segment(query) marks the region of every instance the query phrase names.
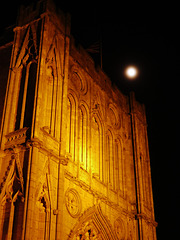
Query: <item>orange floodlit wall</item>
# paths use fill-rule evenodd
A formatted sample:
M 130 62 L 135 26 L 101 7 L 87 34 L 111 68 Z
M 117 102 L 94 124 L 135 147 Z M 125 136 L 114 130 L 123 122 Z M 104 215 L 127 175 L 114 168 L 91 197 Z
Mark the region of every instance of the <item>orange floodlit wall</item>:
M 128 96 L 122 94 L 116 87 L 112 86 L 111 81 L 102 70 L 96 68 L 92 59 L 81 46 L 77 47 L 73 38 L 70 33 L 70 17 L 56 8 L 52 1 L 37 1 L 36 6 L 22 7 L 19 13 L 17 25 L 14 29 L 14 40 L 11 45 L 11 56 L 7 62 L 9 71 L 0 81 L 5 82 L 6 90 L 2 99 L 0 145 L 0 239 L 51 239 L 68 240 L 103 239 L 156 239 L 156 225 L 154 215 L 146 119 L 144 106 L 136 101 L 133 93 Z M 6 48 L 6 44 L 0 50 L 0 55 Z

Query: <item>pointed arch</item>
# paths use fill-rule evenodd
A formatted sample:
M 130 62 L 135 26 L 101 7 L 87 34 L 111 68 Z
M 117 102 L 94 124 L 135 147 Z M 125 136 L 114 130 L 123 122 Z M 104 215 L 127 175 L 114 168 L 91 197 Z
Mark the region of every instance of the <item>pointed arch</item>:
M 18 55 L 17 56 L 16 62 L 15 63 L 15 67 L 17 68 L 21 65 L 22 61 L 25 56 L 26 52 L 28 48 L 28 45 L 30 33 L 30 27 L 28 27 L 26 31 L 26 32 L 23 43 L 22 42 L 22 47 L 21 47 Z
M 117 240 L 117 238 L 110 223 L 107 218 L 103 215 L 100 205 L 98 205 L 90 208 L 86 211 L 85 211 L 83 215 L 79 217 L 79 221 L 78 222 L 71 231 L 69 235 L 68 240 L 75 240 L 79 239 L 83 240 L 88 239 L 107 240 Z
M 27 55 L 26 61 L 24 58 L 24 64 L 20 64 L 22 65 L 17 69 L 17 78 L 19 78 L 19 88 L 17 110 L 16 115 L 15 126 L 15 130 L 17 130 L 26 126 L 27 127 L 31 127 L 32 123 L 34 105 L 34 101 L 36 85 L 37 64 L 37 60 L 33 59 L 29 60 L 29 52 Z
M 40 190 L 38 196 L 36 200 L 36 206 L 35 219 L 34 217 L 35 223 L 35 229 L 34 227 L 35 233 L 35 238 L 38 239 L 49 239 L 50 229 L 49 230 L 51 218 L 50 204 L 51 205 L 49 197 L 49 193 L 47 188 L 47 183 L 45 183 L 41 185 Z
M 103 126 L 101 118 L 97 110 L 96 112 L 94 112 L 92 117 L 91 140 L 91 147 L 92 145 L 91 152 L 91 164 L 92 168 L 93 176 L 101 180 L 103 180 L 104 176 L 103 178 Z
M 78 122 L 79 130 L 78 128 L 79 137 L 78 135 L 79 143 L 79 158 L 80 164 L 83 168 L 87 170 L 89 169 L 88 153 L 88 149 L 89 141 L 88 143 L 89 137 L 89 111 L 88 107 L 85 102 L 81 102 L 79 107 Z
M 46 110 L 46 121 L 45 125 L 49 128 L 49 132 L 53 137 L 57 137 L 57 129 L 56 131 L 57 118 L 58 98 L 60 98 L 60 94 L 58 85 L 59 85 L 58 73 L 57 56 L 57 52 L 54 46 L 50 46 L 45 62 L 46 64 L 46 84 L 45 86 L 47 94 L 46 95 L 46 102 L 45 106 Z
M 49 42 L 47 48 L 46 55 L 43 62 L 44 64 L 43 82 L 41 83 L 42 91 L 45 92 L 44 97 L 43 106 L 45 110 L 43 113 L 45 116 L 43 119 L 43 124 L 47 132 L 57 139 L 58 140 L 60 135 L 61 117 L 62 104 L 63 84 L 64 80 L 63 75 L 63 61 L 64 57 L 63 56 L 64 52 L 62 48 L 64 48 L 64 40 L 59 37 L 58 36 L 57 32 L 56 31 L 49 40 Z
M 77 105 L 78 101 L 76 95 L 73 90 L 69 90 L 68 96 L 67 107 L 67 120 L 68 118 L 67 125 L 67 151 L 71 156 L 73 161 L 76 161 L 76 144 L 77 120 Z
M 58 71 L 61 76 L 63 75 L 63 67 L 64 51 L 64 38 L 61 36 L 57 34 L 55 37 L 55 48 L 57 59 L 57 73 Z
M 12 153 L 10 162 L 5 173 L 4 182 L 3 181 L 0 187 L 0 239 L 5 239 L 7 236 L 7 239 L 11 239 L 11 237 L 16 235 L 13 235 L 13 225 L 17 223 L 16 220 L 16 216 L 15 214 L 17 209 L 15 208 L 22 208 L 21 199 L 23 199 L 23 179 L 21 179 L 22 175 L 22 170 L 18 162 L 18 154 L 16 154 Z M 17 219 L 21 222 L 22 218 Z M 16 231 L 14 231 L 14 234 L 16 234 Z
M 18 47 L 19 49 L 15 57 L 12 69 L 15 74 L 16 86 L 15 91 L 14 89 L 14 94 L 17 94 L 18 98 L 16 98 L 16 107 L 15 124 L 14 128 L 17 130 L 26 126 L 31 128 L 34 104 L 35 91 L 36 85 L 37 66 L 38 52 L 37 48 L 38 48 L 36 32 L 35 28 L 31 26 L 28 26 L 24 33 L 24 35 L 22 38 L 22 42 L 18 42 L 19 46 Z
M 52 41 L 50 45 L 49 46 L 49 50 L 47 52 L 46 58 L 46 62 L 47 62 L 51 61 L 53 64 L 53 60 L 55 64 L 56 63 L 57 66 L 55 67 L 57 68 L 56 71 L 57 74 L 63 75 L 62 71 L 63 65 L 62 58 L 60 50 L 64 44 L 60 42 L 65 40 L 63 39 L 61 40 L 58 36 L 58 35 L 59 34 L 55 33 L 52 39 Z M 55 56 L 55 58 L 52 57 Z M 63 51 L 62 52 L 63 54 Z
M 77 91 L 83 95 L 85 95 L 87 93 L 88 89 L 88 83 L 84 76 L 85 76 L 77 66 L 73 65 L 70 70 L 71 76 L 70 74 L 70 79 L 73 85 Z
M 27 84 L 25 81 L 25 85 L 23 99 L 21 114 L 21 117 L 20 128 L 25 127 L 31 127 L 32 125 L 33 117 L 34 103 L 36 84 L 37 65 L 37 63 L 36 61 L 32 61 L 28 64 L 27 69 L 26 77 L 27 79 Z
M 106 181 L 104 182 L 108 182 L 110 184 L 111 188 L 115 190 L 115 167 L 114 150 L 114 141 L 113 132 L 111 128 L 109 127 L 106 133 L 106 168 L 107 172 Z
M 123 149 L 123 144 L 122 140 L 120 136 L 117 136 L 115 140 L 115 150 L 114 148 L 115 154 L 115 169 L 116 185 L 116 189 L 120 191 L 120 193 L 123 197 L 124 194 L 124 192 L 125 182 L 124 184 L 125 178 L 124 166 Z
M 48 240 L 50 236 L 51 215 L 52 203 L 53 203 L 52 194 L 52 187 L 49 169 L 49 159 L 48 159 L 45 164 L 41 177 L 39 179 L 35 193 L 36 205 L 36 210 L 34 218 L 35 224 L 35 229 L 34 227 L 35 233 L 35 238 L 38 239 L 43 239 Z
M 119 113 L 117 109 L 118 109 L 116 105 L 110 102 L 108 106 L 108 117 L 111 124 L 115 129 L 119 129 L 121 126 L 121 118 Z M 119 110 L 120 112 L 120 109 Z
M 37 57 L 38 53 L 38 45 L 36 31 L 36 27 L 33 25 L 29 25 L 24 35 L 24 37 L 22 41 L 21 46 L 19 46 L 19 50 L 20 49 L 16 57 L 16 60 L 14 66 L 16 69 L 20 67 L 22 64 L 25 65 L 26 65 L 31 61 Z

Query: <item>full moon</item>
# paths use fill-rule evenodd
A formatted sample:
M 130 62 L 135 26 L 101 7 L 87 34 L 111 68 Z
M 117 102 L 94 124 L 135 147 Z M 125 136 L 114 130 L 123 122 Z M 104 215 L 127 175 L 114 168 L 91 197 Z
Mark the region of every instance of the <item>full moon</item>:
M 130 66 L 125 69 L 125 74 L 128 78 L 133 79 L 137 76 L 138 72 L 136 68 L 134 66 Z

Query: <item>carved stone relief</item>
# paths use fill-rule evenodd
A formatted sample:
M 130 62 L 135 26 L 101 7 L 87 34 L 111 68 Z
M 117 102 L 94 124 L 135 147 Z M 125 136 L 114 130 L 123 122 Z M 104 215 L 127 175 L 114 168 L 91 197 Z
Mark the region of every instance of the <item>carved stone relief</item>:
M 126 239 L 125 238 L 125 230 L 124 225 L 122 219 L 118 218 L 114 223 L 114 227 L 116 234 L 117 238 L 120 240 Z
M 72 189 L 68 189 L 65 194 L 65 202 L 67 210 L 72 217 L 75 218 L 79 216 L 81 212 L 81 200 L 79 195 L 77 191 L 76 190 L 71 188 Z
M 3 179 L 3 180 L 0 186 L 0 202 L 1 204 L 1 200 L 5 197 L 4 196 L 11 201 L 14 201 L 15 196 L 19 196 L 18 195 L 22 197 L 24 193 L 24 183 L 21 165 L 19 161 L 19 153 L 17 154 L 12 154 L 9 162 L 9 166 L 8 166 L 4 176 Z
M 71 78 L 73 84 L 77 91 L 81 93 L 83 95 L 85 95 L 87 93 L 88 89 L 88 87 L 86 79 L 82 78 L 79 73 L 75 72 L 73 72 Z
M 120 113 L 119 115 L 118 110 L 114 104 L 110 103 L 108 107 L 108 118 L 113 128 L 114 127 L 115 129 L 119 129 L 121 126 L 121 122 Z
M 36 25 L 32 25 L 28 27 L 24 34 L 24 36 L 21 43 L 18 43 L 22 46 L 19 48 L 19 52 L 17 53 L 16 60 L 14 67 L 17 68 L 22 64 L 25 65 L 29 64 L 27 63 L 33 60 L 36 60 L 38 55 L 38 40 L 36 32 L 38 27 L 38 23 L 34 24 Z
M 79 229 L 78 230 L 77 234 L 74 236 L 73 240 L 101 240 L 102 238 L 93 224 L 92 225 L 92 220 L 87 222 Z
M 80 71 L 82 70 L 75 64 L 74 64 L 70 66 L 70 74 L 69 78 L 70 82 L 70 86 L 72 84 L 73 89 L 75 89 L 78 93 L 82 95 L 86 95 L 88 91 L 88 81 L 85 74 L 84 75 L 84 71 Z
M 112 227 L 109 221 L 103 214 L 100 205 L 94 205 L 94 206 L 86 210 L 79 218 L 76 225 L 74 227 L 70 232 L 68 240 L 105 240 L 103 239 L 110 240 L 117 240 L 117 238 L 114 233 L 112 229 Z

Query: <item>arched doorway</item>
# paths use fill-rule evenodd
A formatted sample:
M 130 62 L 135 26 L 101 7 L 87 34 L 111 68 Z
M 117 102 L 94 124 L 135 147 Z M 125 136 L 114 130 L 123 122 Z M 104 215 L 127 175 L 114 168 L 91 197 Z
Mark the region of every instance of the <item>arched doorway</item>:
M 68 240 L 117 240 L 117 238 L 113 231 L 112 227 L 110 223 L 103 214 L 100 205 L 98 205 L 92 207 L 86 211 L 85 212 L 79 219 L 77 223 L 71 231 L 69 235 Z

